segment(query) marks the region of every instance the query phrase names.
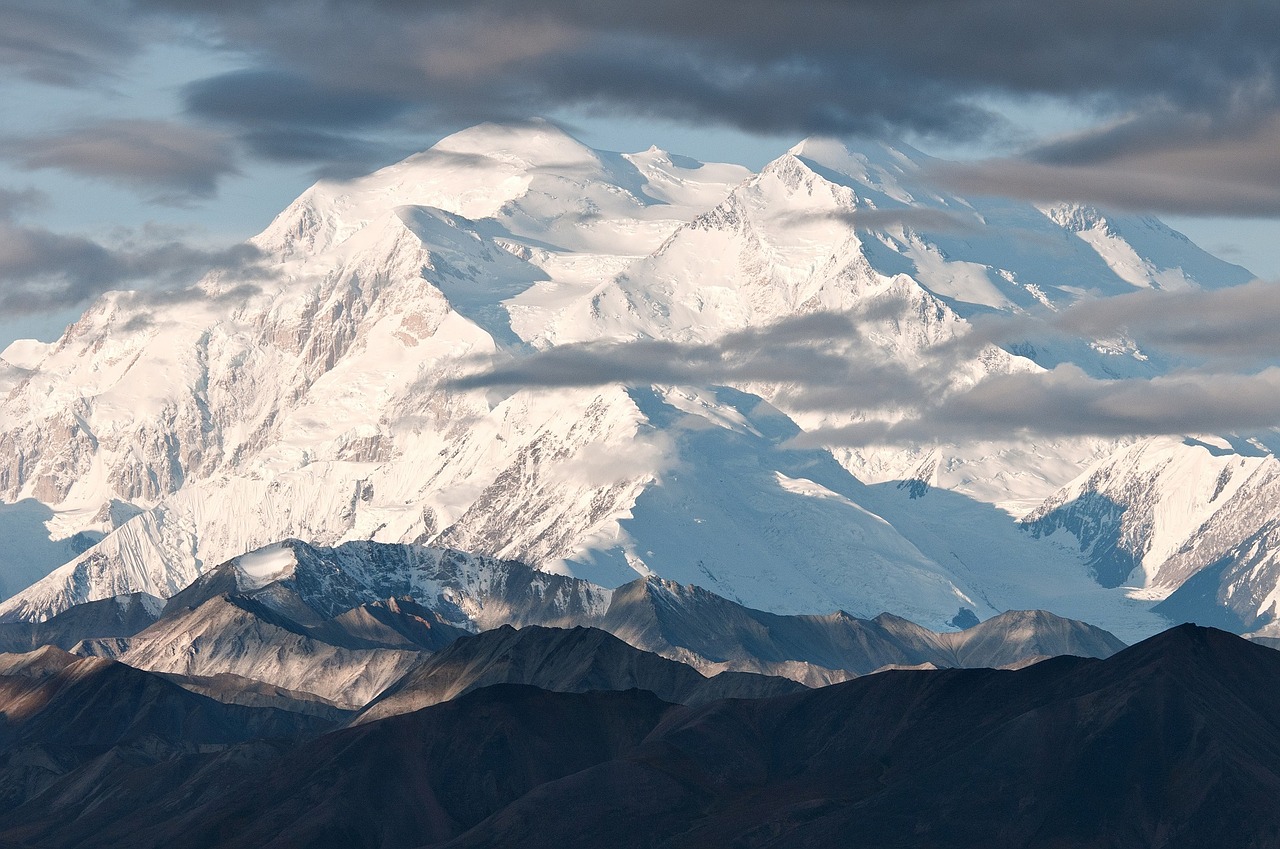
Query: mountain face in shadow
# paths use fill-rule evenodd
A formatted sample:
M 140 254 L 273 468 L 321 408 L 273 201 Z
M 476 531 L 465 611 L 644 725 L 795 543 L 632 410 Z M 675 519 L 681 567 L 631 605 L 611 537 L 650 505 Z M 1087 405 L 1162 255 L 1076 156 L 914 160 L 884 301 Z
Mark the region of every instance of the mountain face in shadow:
M 814 687 L 895 666 L 994 667 L 1020 664 L 1047 656 L 1068 655 L 1108 657 L 1126 646 L 1106 630 L 1041 611 L 1008 611 L 960 632 L 937 632 L 888 613 L 864 620 L 840 611 L 831 614 L 785 616 L 748 608 L 701 588 L 650 577 L 614 589 L 607 612 L 598 626 L 641 648 L 691 664 L 708 675 L 726 669 L 790 677 Z
M 49 847 L 126 847 L 469 847 L 650 847 L 915 846 L 942 849 L 1082 847 L 1275 846 L 1280 832 L 1280 689 L 1280 654 L 1219 631 L 1183 625 L 1103 660 L 1061 657 L 1016 670 L 891 671 L 812 691 L 760 699 L 727 699 L 692 707 L 671 704 L 643 691 L 556 693 L 511 683 L 485 687 L 439 705 L 290 744 L 276 757 L 248 759 L 235 746 L 182 776 L 171 764 L 139 767 L 130 784 L 157 790 L 145 799 L 82 779 L 0 812 L 0 840 Z
M 411 711 L 449 700 L 476 689 L 502 683 L 526 684 L 557 692 L 642 689 L 650 691 L 669 703 L 700 704 L 726 697 L 755 698 L 803 691 L 806 687 L 789 679 L 746 673 L 727 672 L 708 678 L 689 666 L 636 649 L 605 631 L 589 628 L 557 629 L 528 626 L 519 630 L 506 626 L 474 636 L 461 638 L 414 669 L 362 711 L 356 722 L 365 722 Z
M 165 602 L 145 593 L 135 593 L 77 605 L 47 620 L 36 622 L 18 621 L 0 622 L 0 651 L 22 653 L 49 645 L 68 650 L 86 638 L 122 638 L 132 636 L 153 624 L 159 617 Z
M 631 755 L 539 789 L 445 846 L 588 846 L 592 845 L 733 846 L 1135 847 L 1175 846 L 1270 846 L 1280 835 L 1280 812 L 1268 801 L 1280 786 L 1280 656 L 1222 633 L 1184 625 L 1104 661 L 1058 658 L 1018 671 L 972 670 L 885 673 L 796 696 L 672 711 Z M 569 818 L 549 814 L 576 798 L 592 798 Z
M 0 654 L 0 809 L 8 815 L 24 809 L 60 822 L 83 801 L 92 800 L 118 818 L 145 795 L 165 792 L 199 777 L 199 782 L 228 781 L 235 768 L 219 769 L 215 762 L 223 753 L 239 752 L 232 761 L 244 765 L 279 756 L 301 738 L 311 738 L 335 725 L 325 719 L 274 709 L 229 705 L 188 691 L 158 676 L 107 659 L 76 657 L 52 646 L 28 654 Z M 25 830 L 19 829 L 4 839 L 26 846 Z

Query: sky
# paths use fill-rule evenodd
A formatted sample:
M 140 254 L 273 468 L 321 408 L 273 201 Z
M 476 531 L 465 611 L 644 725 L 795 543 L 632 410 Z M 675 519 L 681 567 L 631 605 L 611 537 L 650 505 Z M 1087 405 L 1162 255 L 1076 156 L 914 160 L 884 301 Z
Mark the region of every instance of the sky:
M 252 260 L 237 246 L 317 178 L 357 175 L 425 148 L 449 132 L 483 121 L 548 116 L 594 147 L 639 151 L 653 144 L 685 155 L 758 167 L 804 136 L 823 134 L 905 140 L 931 153 L 965 162 L 958 176 L 966 191 L 1043 201 L 1075 200 L 1160 216 L 1210 250 L 1267 278 L 1280 278 L 1280 4 L 1270 0 L 1068 0 L 1052 3 L 1011 0 L 686 0 L 520 0 L 258 0 L 0 0 L 0 348 L 21 335 L 52 339 L 102 290 L 191 282 L 209 265 Z

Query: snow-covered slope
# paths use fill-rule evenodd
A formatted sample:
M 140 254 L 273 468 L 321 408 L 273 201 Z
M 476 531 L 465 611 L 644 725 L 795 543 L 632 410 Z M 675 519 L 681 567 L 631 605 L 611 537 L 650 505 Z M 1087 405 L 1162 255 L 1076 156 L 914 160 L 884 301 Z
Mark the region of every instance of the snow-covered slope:
M 216 563 L 289 536 L 329 546 L 349 541 L 431 542 L 617 584 L 648 573 L 699 583 L 746 604 L 788 612 L 839 607 L 864 616 L 888 610 L 940 629 L 966 609 L 983 618 L 1008 608 L 1061 608 L 1132 638 L 1159 628 L 1149 603 L 1093 581 L 1090 556 L 1052 536 L 1024 534 L 1009 516 L 1042 501 L 1121 446 L 1089 440 L 1007 441 L 855 451 L 793 450 L 787 441 L 805 429 L 902 414 L 891 406 L 855 399 L 815 412 L 786 384 L 459 390 L 448 381 L 475 368 L 477 358 L 514 357 L 567 342 L 641 338 L 698 343 L 810 313 L 853 310 L 874 316 L 854 357 L 919 369 L 929 349 L 966 332 L 975 313 L 1050 308 L 1147 287 L 1227 286 L 1249 275 L 1207 255 L 1161 224 L 1074 207 L 1045 208 L 940 194 L 920 178 L 929 158 L 909 148 L 807 140 L 755 174 L 736 166 L 703 164 L 654 149 L 627 155 L 591 150 L 548 123 L 475 127 L 363 179 L 311 187 L 253 242 L 270 257 L 267 272 L 214 273 L 182 300 L 115 292 L 102 297 L 57 343 L 11 345 L 0 371 L 0 519 L 12 533 L 0 569 L 28 579 L 66 562 L 0 608 L 6 618 L 44 619 L 80 601 L 138 592 L 170 597 Z M 989 349 L 951 364 L 943 380 L 965 384 L 995 373 L 1034 370 L 1070 357 L 1095 374 L 1126 374 L 1157 367 L 1122 345 L 1088 345 Z M 884 489 L 908 482 L 901 498 Z
M 1205 436 L 1144 440 L 1096 464 L 1023 520 L 1034 535 L 1050 538 L 1067 537 L 1085 553 L 1101 584 L 1139 586 L 1148 597 L 1165 600 L 1154 609 L 1171 619 L 1195 621 L 1240 632 L 1278 633 L 1275 625 L 1280 599 L 1280 561 L 1277 557 L 1280 462 L 1262 440 Z

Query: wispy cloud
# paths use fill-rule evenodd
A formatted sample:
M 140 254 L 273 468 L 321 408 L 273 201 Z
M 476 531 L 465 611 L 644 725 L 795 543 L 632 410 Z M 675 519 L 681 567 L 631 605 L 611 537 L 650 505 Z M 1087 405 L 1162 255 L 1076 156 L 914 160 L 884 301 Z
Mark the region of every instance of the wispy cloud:
M 831 221 L 844 224 L 857 230 L 878 231 L 899 227 L 929 231 L 935 233 L 969 233 L 981 231 L 985 225 L 974 213 L 961 213 L 926 207 L 902 207 L 897 208 L 810 212 L 799 212 L 787 216 L 788 221 L 797 224 L 805 224 L 816 221 Z
M 932 168 L 933 179 L 959 192 L 1019 197 L 1037 201 L 1080 201 L 1131 210 L 1206 216 L 1280 217 L 1280 115 L 1268 101 L 1247 119 L 1232 115 L 1180 114 L 1163 110 L 1036 147 L 1021 157 L 965 164 L 941 163 Z
M 1176 433 L 1247 431 L 1280 424 L 1280 284 L 1260 282 L 1218 291 L 1137 292 L 1037 316 L 989 315 L 975 321 L 971 331 L 925 350 L 913 362 L 892 357 L 874 340 L 874 328 L 902 306 L 888 301 L 858 314 L 816 313 L 729 334 L 709 342 L 685 343 L 646 339 L 561 346 L 521 358 L 478 362 L 475 372 L 453 382 L 454 387 L 538 388 L 608 384 L 769 385 L 769 393 L 786 408 L 862 415 L 857 424 L 818 431 L 802 438 L 806 444 L 908 443 L 1028 434 L 1117 436 Z M 969 366 L 993 347 L 1052 337 L 1127 338 L 1147 348 L 1197 360 L 1171 373 L 1152 378 L 1098 380 L 1075 366 L 984 374 Z
M 43 135 L 8 139 L 0 143 L 0 152 L 28 170 L 57 169 L 93 178 L 99 178 L 141 190 L 162 201 L 175 202 L 213 195 L 220 178 L 237 173 L 233 144 L 224 134 L 168 121 L 118 119 L 83 125 Z
M 3 0 L 0 4 L 0 18 L 3 22 L 3 30 L 0 34 L 0 65 L 15 69 L 26 78 L 42 83 L 68 87 L 99 83 L 103 78 L 114 78 L 120 60 L 138 53 L 143 47 L 145 30 L 130 12 L 128 4 L 112 0 L 93 2 L 86 0 Z
M 449 381 L 449 389 L 593 386 L 614 383 L 630 385 L 673 384 L 695 385 L 761 383 L 773 384 L 795 406 L 807 408 L 854 405 L 870 408 L 897 402 L 908 391 L 922 392 L 920 384 L 934 381 L 928 372 L 909 369 L 894 360 L 865 356 L 874 350 L 859 328 L 861 316 L 816 313 L 789 318 L 767 326 L 736 331 L 706 343 L 681 343 L 652 339 L 592 342 L 562 345 L 525 357 L 477 361 L 474 372 Z
M 19 217 L 27 202 L 40 199 L 38 194 L 0 189 L 0 312 L 9 317 L 41 314 L 82 305 L 109 290 L 136 287 L 135 299 L 150 302 L 172 302 L 210 298 L 203 289 L 193 288 L 198 279 L 214 269 L 220 271 L 224 278 L 241 284 L 232 288 L 240 297 L 250 293 L 251 280 L 271 275 L 259 250 L 247 244 L 223 249 L 199 248 L 174 239 L 125 238 L 114 248 L 83 236 L 59 233 L 22 222 Z
M 1203 368 L 1258 369 L 1280 361 L 1280 282 L 1259 280 L 1217 290 L 1142 290 L 1103 299 L 1085 300 L 1059 312 L 1046 311 L 1036 314 L 988 314 L 972 318 L 972 331 L 940 345 L 933 355 L 945 357 L 970 357 L 986 345 L 1010 346 L 1035 338 L 1071 337 L 1130 340 L 1139 349 L 1170 354 Z
M 994 375 L 966 389 L 920 406 L 912 416 L 896 421 L 875 420 L 812 431 L 796 439 L 798 445 L 828 445 L 911 444 L 972 439 L 1001 439 L 1013 436 L 1122 436 L 1246 432 L 1280 425 L 1280 369 L 1272 368 L 1257 374 L 1217 373 L 1184 373 L 1148 379 L 1102 380 L 1091 378 L 1075 366 L 1061 366 L 1049 372 Z

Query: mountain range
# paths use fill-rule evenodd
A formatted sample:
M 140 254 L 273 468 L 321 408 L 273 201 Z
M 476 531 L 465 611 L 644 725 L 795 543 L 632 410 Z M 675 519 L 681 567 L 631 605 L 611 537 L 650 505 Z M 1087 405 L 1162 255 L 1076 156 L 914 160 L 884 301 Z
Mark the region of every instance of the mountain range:
M 1017 670 L 896 670 L 808 691 L 794 682 L 777 694 L 673 704 L 653 691 L 680 692 L 698 673 L 587 629 L 504 628 L 456 641 L 440 658 L 376 705 L 413 695 L 429 706 L 380 719 L 368 713 L 351 723 L 272 708 L 223 705 L 152 674 L 101 658 L 78 658 L 54 648 L 0 657 L 0 707 L 8 718 L 0 742 L 0 845 L 55 847 L 378 847 L 773 846 L 908 845 L 959 847 L 1269 845 L 1280 832 L 1273 796 L 1280 788 L 1280 710 L 1272 684 L 1280 672 L 1280 654 L 1220 631 L 1186 624 L 1104 659 L 1057 657 Z M 582 683 L 649 688 L 556 692 L 526 683 L 498 683 L 463 692 L 496 662 L 573 691 Z M 462 695 L 431 705 L 452 673 Z
M 107 658 L 164 675 L 185 687 L 235 704 L 279 706 L 327 715 L 362 709 L 410 681 L 443 681 L 437 701 L 498 680 L 553 688 L 568 673 L 581 687 L 615 679 L 584 677 L 573 662 L 550 678 L 524 679 L 521 670 L 541 666 L 510 661 L 533 645 L 535 653 L 550 651 L 539 629 L 565 629 L 589 643 L 579 645 L 566 636 L 566 655 L 589 656 L 589 670 L 607 669 L 606 654 L 628 669 L 637 654 L 654 655 L 646 668 L 667 683 L 645 686 L 679 702 L 695 689 L 720 695 L 766 693 L 795 685 L 821 686 L 892 667 L 1008 667 L 1066 654 L 1107 658 L 1125 645 L 1105 630 L 1041 611 L 1007 612 L 961 631 L 935 632 L 886 613 L 867 621 L 844 613 L 784 616 L 748 608 L 699 588 L 647 577 L 611 591 L 580 579 L 538 571 L 522 564 L 415 546 L 354 542 L 329 550 L 290 540 L 237 558 L 210 570 L 152 614 L 121 620 L 100 615 L 137 605 L 131 597 L 77 605 L 43 623 L 0 622 L 0 628 L 22 628 L 24 652 L 34 627 L 45 644 L 64 646 L 75 654 Z M 433 702 L 414 696 L 416 707 Z M 698 682 L 710 675 L 711 689 Z
M 1279 591 L 1270 541 L 1277 463 L 1265 440 L 1210 435 L 1132 440 L 993 436 L 964 443 L 852 448 L 805 442 L 816 430 L 901 416 L 895 402 L 831 386 L 818 401 L 790 375 L 747 367 L 723 382 L 681 370 L 618 377 L 536 376 L 523 385 L 477 384 L 475 374 L 544 354 L 642 342 L 666 351 L 734 352 L 744 339 L 773 339 L 834 314 L 863 316 L 856 339 L 833 339 L 854 374 L 865 366 L 919 373 L 984 315 L 1023 315 L 1145 289 L 1217 288 L 1249 281 L 1249 272 L 1212 257 L 1160 222 L 1075 206 L 1044 207 L 943 193 L 922 176 L 934 161 L 909 147 L 806 140 L 759 171 L 699 162 L 655 149 L 632 155 L 591 150 L 548 122 L 473 127 L 367 177 L 312 186 L 251 242 L 261 261 L 217 271 L 182 292 L 105 294 L 55 343 L 15 342 L 0 359 L 0 526 L 5 535 L 3 619 L 41 622 L 83 602 L 141 593 L 165 600 L 231 557 L 289 537 L 328 547 L 361 540 L 462 550 L 616 587 L 654 575 L 781 615 L 839 608 L 863 620 L 885 611 L 942 632 L 1013 609 L 1048 609 L 1136 640 L 1186 618 L 1267 636 Z M 953 358 L 938 379 L 951 386 L 1069 363 L 1094 376 L 1151 375 L 1170 365 L 1121 340 L 1036 339 Z
M 1025 666 L 1045 663 L 1048 655 L 1112 656 L 1125 645 L 1103 630 L 1040 611 L 1009 612 L 963 630 L 937 633 L 888 614 L 866 621 L 845 614 L 785 616 L 747 608 L 699 588 L 646 577 L 613 590 L 512 562 L 413 545 L 352 542 L 330 549 L 289 540 L 240 556 L 206 572 L 166 602 L 142 594 L 84 602 L 38 623 L 15 618 L 0 625 L 15 651 L 0 657 L 0 846 L 160 845 L 411 846 L 456 835 L 545 782 L 591 768 L 642 744 L 674 706 L 766 704 L 824 685 L 896 667 Z M 317 746 L 325 763 L 309 776 L 330 790 L 304 789 L 295 801 L 241 790 L 251 775 L 273 787 Z M 370 791 L 410 805 L 367 828 Z M 405 734 L 424 736 L 425 750 L 406 743 Z M 427 785 L 440 800 L 413 799 Z M 385 744 L 399 747 L 395 759 L 380 751 Z

